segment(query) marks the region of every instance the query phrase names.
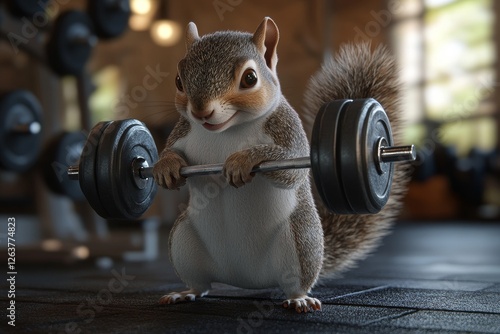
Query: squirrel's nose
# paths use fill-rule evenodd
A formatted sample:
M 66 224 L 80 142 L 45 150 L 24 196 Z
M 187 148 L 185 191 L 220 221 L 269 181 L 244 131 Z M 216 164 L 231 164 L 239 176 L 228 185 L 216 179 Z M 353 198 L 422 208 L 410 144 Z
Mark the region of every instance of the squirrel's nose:
M 213 115 L 214 111 L 213 109 L 211 110 L 192 110 L 192 115 L 196 118 L 200 120 L 203 120 L 208 119 Z

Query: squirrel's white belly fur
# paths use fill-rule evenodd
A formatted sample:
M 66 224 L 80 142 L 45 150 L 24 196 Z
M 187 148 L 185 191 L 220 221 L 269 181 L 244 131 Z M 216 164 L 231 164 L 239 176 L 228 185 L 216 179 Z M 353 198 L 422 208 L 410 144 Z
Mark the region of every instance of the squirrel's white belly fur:
M 187 211 L 187 218 L 176 226 L 172 236 L 171 255 L 175 267 L 179 275 L 189 281 L 192 276 L 204 283 L 219 282 L 246 288 L 264 288 L 277 286 L 284 281 L 283 274 L 298 278 L 299 262 L 289 221 L 297 203 L 296 190 L 279 188 L 262 175 L 256 175 L 251 183 L 237 189 L 230 186 L 222 176 L 204 176 L 188 178 L 190 201 Z M 189 165 L 224 162 L 231 153 L 259 144 L 272 144 L 272 140 L 263 133 L 262 128 L 263 119 L 259 122 L 252 122 L 228 130 L 222 133 L 211 133 L 207 131 L 192 131 L 174 146 L 181 145 Z

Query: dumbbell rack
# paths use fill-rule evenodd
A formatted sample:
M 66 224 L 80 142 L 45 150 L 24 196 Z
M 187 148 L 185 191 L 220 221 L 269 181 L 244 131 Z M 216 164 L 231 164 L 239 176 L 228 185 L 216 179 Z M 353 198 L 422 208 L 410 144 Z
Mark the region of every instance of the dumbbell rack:
M 53 92 L 60 88 L 60 82 L 53 72 L 60 76 L 71 75 L 76 78 L 82 130 L 87 131 L 91 128 L 92 122 L 88 105 L 88 99 L 93 89 L 89 75 L 85 70 L 85 65 L 93 48 L 97 42 L 97 37 L 107 39 L 116 37 L 122 33 L 128 23 L 128 1 L 120 0 L 106 2 L 89 0 L 87 13 L 74 11 L 63 12 L 54 20 L 35 24 L 29 19 L 39 17 L 43 10 L 40 6 L 47 5 L 47 1 L 27 2 L 6 1 L 0 4 L 0 37 L 10 43 L 16 53 L 22 51 L 41 63 L 40 76 L 43 82 L 37 95 L 42 97 L 41 103 L 45 112 L 42 120 L 44 143 L 60 131 L 63 107 L 61 101 L 53 98 Z M 86 203 L 73 203 L 74 196 L 62 196 L 48 192 L 41 173 L 34 173 L 35 177 L 34 194 L 42 237 L 59 240 L 74 240 L 74 242 L 63 243 L 58 253 L 61 258 L 71 257 L 75 243 L 87 245 L 93 256 L 109 255 L 109 249 L 116 249 L 115 257 L 123 255 L 126 259 L 150 259 L 156 256 L 157 250 L 152 248 L 159 223 L 154 219 L 145 220 L 142 224 L 144 238 L 148 238 L 149 247 L 134 246 L 122 240 L 115 242 L 114 232 L 110 233 L 106 221 L 94 213 Z M 16 171 L 4 172 L 10 179 L 15 179 Z M 26 36 L 27 27 L 34 27 L 32 34 Z M 108 243 L 107 247 L 100 247 L 104 240 Z M 32 255 L 43 250 L 43 248 L 36 251 L 31 250 Z M 71 53 L 76 47 L 78 55 Z M 115 247 L 115 243 L 125 245 L 121 247 Z M 84 53 L 84 57 L 76 57 Z M 64 47 L 71 44 L 71 48 Z

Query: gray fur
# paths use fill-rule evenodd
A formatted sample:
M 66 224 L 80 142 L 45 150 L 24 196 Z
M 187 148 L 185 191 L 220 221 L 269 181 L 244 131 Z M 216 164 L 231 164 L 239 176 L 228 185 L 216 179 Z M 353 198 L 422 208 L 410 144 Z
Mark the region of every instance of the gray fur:
M 291 215 L 290 220 L 295 241 L 298 256 L 301 267 L 300 288 L 304 291 L 308 293 L 317 281 L 322 265 L 323 258 L 324 244 L 323 232 L 321 226 L 318 222 L 318 217 L 311 192 L 310 184 L 304 183 L 297 191 L 298 204 L 295 212 Z
M 276 111 L 271 114 L 264 126 L 264 132 L 271 137 L 282 152 L 275 152 L 274 154 L 266 153 L 265 160 L 281 160 L 301 157 L 309 155 L 309 147 L 307 139 L 298 115 L 289 104 L 283 96 L 279 105 Z M 307 178 L 307 170 L 295 169 L 297 170 L 286 170 L 270 172 L 264 174 L 283 186 L 288 187 L 294 187 L 298 182 Z
M 257 47 L 253 44 L 252 39 L 253 35 L 249 33 L 230 31 L 222 31 L 202 36 L 201 38 L 193 42 L 185 58 L 179 62 L 179 74 L 183 82 L 190 83 L 185 88 L 186 93 L 196 109 L 203 109 L 205 102 L 217 98 L 225 94 L 230 89 L 234 82 L 235 78 L 233 77 L 236 64 L 244 60 L 253 59 L 257 62 L 260 67 L 266 67 L 265 61 L 258 52 Z M 267 71 L 262 71 L 267 80 L 274 81 Z
M 165 149 L 167 149 L 171 148 L 174 144 L 176 142 L 180 139 L 188 135 L 189 131 L 191 130 L 191 126 L 189 122 L 185 117 L 181 116 L 180 117 L 174 128 L 170 134 L 167 140 Z

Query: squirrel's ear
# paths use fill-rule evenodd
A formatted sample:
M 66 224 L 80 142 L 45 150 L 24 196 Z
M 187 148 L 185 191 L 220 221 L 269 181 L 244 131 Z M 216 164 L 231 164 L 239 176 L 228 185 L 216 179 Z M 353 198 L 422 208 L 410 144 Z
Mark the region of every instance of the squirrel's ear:
M 187 50 L 189 50 L 194 42 L 200 39 L 199 35 L 198 34 L 198 30 L 196 25 L 194 22 L 190 22 L 187 27 L 186 38 L 186 46 Z
M 266 17 L 259 26 L 255 32 L 252 39 L 257 48 L 263 55 L 265 59 L 267 66 L 274 72 L 276 71 L 276 67 L 278 59 L 277 54 L 277 46 L 279 39 L 279 31 L 277 26 L 274 21 L 270 17 Z

